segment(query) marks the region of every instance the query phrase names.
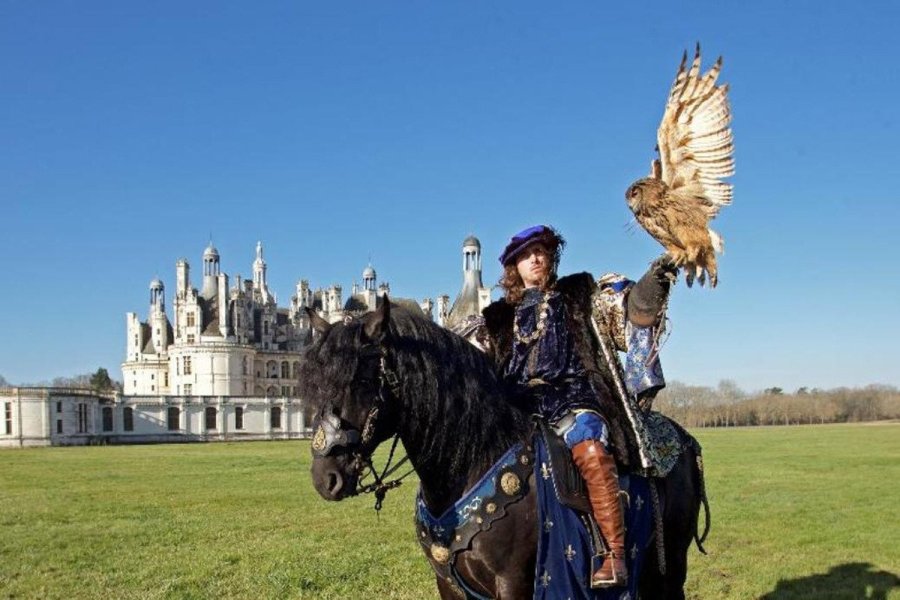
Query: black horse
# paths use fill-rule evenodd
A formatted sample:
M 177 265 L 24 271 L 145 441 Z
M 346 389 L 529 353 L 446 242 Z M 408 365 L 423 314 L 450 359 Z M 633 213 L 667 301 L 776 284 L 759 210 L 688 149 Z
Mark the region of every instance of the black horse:
M 442 514 L 514 444 L 526 440 L 533 432 L 529 417 L 503 400 L 499 379 L 487 357 L 464 339 L 415 314 L 384 302 L 378 310 L 356 320 L 330 325 L 309 311 L 318 338 L 307 351 L 301 375 L 304 394 L 316 411 L 312 474 L 315 488 L 326 500 L 339 500 L 358 493 L 359 479 L 377 445 L 398 434 L 420 479 L 422 497 L 432 514 Z M 515 599 L 532 597 L 537 543 L 535 488 L 530 484 L 525 499 L 508 507 L 507 516 L 473 539 L 470 548 L 456 556 L 455 569 L 475 591 L 490 598 Z M 702 473 L 698 467 L 699 445 L 692 445 L 684 453 L 674 470 L 659 485 L 665 539 L 664 570 L 658 563 L 657 552 L 650 552 L 639 582 L 642 598 L 683 598 L 689 545 L 696 537 L 699 509 L 703 495 Z M 437 583 L 442 599 L 459 598 L 449 582 L 438 576 Z

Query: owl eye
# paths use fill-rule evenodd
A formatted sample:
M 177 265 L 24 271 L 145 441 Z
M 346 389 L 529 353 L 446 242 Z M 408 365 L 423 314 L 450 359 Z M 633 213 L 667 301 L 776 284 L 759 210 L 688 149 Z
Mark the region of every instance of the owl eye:
M 631 188 L 629 192 L 629 196 L 632 198 L 634 198 L 638 196 L 638 189 L 633 187 L 634 188 Z

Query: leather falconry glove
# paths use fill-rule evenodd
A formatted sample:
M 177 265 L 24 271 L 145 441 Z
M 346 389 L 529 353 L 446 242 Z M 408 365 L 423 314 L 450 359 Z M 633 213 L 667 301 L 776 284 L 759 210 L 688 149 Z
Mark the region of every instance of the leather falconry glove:
M 671 285 L 678 277 L 678 268 L 670 255 L 663 254 L 652 262 L 646 273 L 642 277 L 630 290 L 627 301 L 627 314 L 630 321 L 635 325 L 645 327 L 655 325 L 659 319 L 666 303 Z

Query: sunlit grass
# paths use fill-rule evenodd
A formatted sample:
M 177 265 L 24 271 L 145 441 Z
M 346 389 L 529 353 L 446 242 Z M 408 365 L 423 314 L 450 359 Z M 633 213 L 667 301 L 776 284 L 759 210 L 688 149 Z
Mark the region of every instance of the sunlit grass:
M 434 579 L 413 536 L 412 512 L 416 483 L 412 479 L 390 494 L 379 517 L 375 515 L 371 496 L 327 504 L 313 491 L 309 474 L 309 446 L 305 441 L 222 444 L 33 449 L 0 451 L 0 597 L 9 598 L 434 598 Z M 696 432 L 704 447 L 714 527 L 704 557 L 693 551 L 687 591 L 694 598 L 800 598 L 859 598 L 892 580 L 885 573 L 900 573 L 900 527 L 896 505 L 900 484 L 900 425 L 838 425 L 806 427 L 706 430 Z M 886 596 L 900 600 L 900 587 Z

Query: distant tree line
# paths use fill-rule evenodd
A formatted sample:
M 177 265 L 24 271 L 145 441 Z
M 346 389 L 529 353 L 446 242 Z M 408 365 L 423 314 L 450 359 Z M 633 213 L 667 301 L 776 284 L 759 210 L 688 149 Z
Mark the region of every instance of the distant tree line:
M 20 387 L 58 387 L 87 389 L 95 391 L 123 391 L 122 383 L 111 378 L 107 369 L 102 367 L 93 373 L 89 373 L 81 374 L 69 377 L 57 377 L 47 381 L 42 381 L 34 383 L 27 383 L 19 384 Z M 8 387 L 16 385 L 7 381 L 3 376 L 0 376 L 0 387 Z
M 688 427 L 712 427 L 814 424 L 873 421 L 900 418 L 900 390 L 893 386 L 875 384 L 860 388 L 838 388 L 826 390 L 802 387 L 791 393 L 787 393 L 780 387 L 771 387 L 756 393 L 746 393 L 730 380 L 722 380 L 716 388 L 686 385 L 679 382 L 671 382 L 659 393 L 652 407 Z

